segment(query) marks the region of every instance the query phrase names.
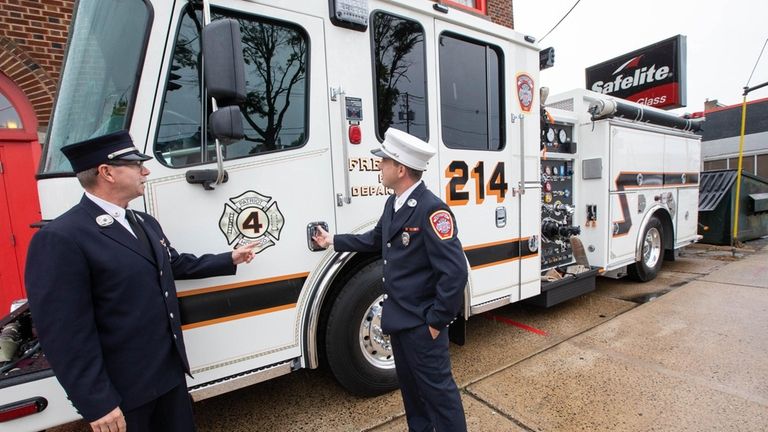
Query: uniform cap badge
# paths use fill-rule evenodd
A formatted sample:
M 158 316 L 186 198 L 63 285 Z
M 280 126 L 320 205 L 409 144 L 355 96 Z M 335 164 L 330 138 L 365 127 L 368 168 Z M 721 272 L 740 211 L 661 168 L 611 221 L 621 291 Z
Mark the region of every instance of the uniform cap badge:
M 403 232 L 402 235 L 402 242 L 403 246 L 408 246 L 410 241 L 410 236 L 408 232 Z
M 111 216 L 106 214 L 102 214 L 102 215 L 97 216 L 95 220 L 98 225 L 102 227 L 105 227 L 110 225 L 114 223 L 114 218 Z
M 410 207 L 415 207 L 417 204 L 417 200 L 416 200 L 412 198 L 407 201 L 407 205 Z

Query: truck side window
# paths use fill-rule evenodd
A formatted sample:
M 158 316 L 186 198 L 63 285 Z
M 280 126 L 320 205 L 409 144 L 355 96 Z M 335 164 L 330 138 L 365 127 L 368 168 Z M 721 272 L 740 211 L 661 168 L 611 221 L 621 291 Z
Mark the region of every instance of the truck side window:
M 479 150 L 501 150 L 504 146 L 504 132 L 503 79 L 501 49 L 485 43 L 464 38 L 457 35 L 442 33 L 439 39 L 439 70 L 440 80 L 442 139 L 448 148 Z
M 376 131 L 379 139 L 383 139 L 386 130 L 391 127 L 404 131 L 428 142 L 428 129 L 425 60 L 424 31 L 421 25 L 417 22 L 382 12 L 374 12 L 371 33 L 374 62 L 376 109 Z
M 212 11 L 213 19 L 234 18 L 240 23 L 245 64 L 247 100 L 241 107 L 246 138 L 223 147 L 225 161 L 264 153 L 281 151 L 300 147 L 306 142 L 308 118 L 308 48 L 306 32 L 294 25 L 220 9 Z M 200 32 L 203 14 L 189 6 L 186 10 L 180 24 L 173 55 L 155 146 L 155 155 L 160 162 L 171 167 L 186 167 L 215 161 L 214 141 L 209 137 L 203 144 L 201 119 L 207 120 L 211 103 L 206 103 L 207 111 L 203 116 L 203 89 L 200 84 Z

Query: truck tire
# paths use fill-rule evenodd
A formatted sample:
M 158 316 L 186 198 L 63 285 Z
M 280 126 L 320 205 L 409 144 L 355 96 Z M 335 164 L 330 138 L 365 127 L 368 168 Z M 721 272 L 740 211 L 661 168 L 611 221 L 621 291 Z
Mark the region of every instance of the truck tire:
M 656 216 L 652 216 L 643 233 L 642 242 L 641 260 L 632 265 L 628 266 L 628 274 L 631 279 L 642 282 L 646 282 L 655 278 L 662 267 L 664 251 L 663 236 L 663 229 L 660 221 Z
M 326 329 L 326 355 L 330 369 L 339 383 L 351 393 L 358 396 L 375 396 L 398 388 L 398 384 L 389 336 L 381 333 L 381 314 L 384 298 L 383 285 L 381 281 L 382 269 L 381 260 L 376 260 L 360 269 L 343 287 L 333 304 L 328 317 Z

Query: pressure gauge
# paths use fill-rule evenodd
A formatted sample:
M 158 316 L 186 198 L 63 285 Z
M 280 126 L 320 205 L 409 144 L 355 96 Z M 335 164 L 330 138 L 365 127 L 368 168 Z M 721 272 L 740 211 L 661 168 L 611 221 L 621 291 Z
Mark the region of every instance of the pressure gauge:
M 554 142 L 555 138 L 555 131 L 553 128 L 549 127 L 546 132 L 546 138 L 547 142 L 551 143 Z
M 560 129 L 558 135 L 558 139 L 560 143 L 566 143 L 567 138 L 567 134 L 565 130 L 564 129 Z

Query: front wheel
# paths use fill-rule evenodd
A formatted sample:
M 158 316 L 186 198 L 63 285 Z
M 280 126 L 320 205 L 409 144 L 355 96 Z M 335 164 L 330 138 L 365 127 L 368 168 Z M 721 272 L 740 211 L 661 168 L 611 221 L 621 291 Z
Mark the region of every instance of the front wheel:
M 382 333 L 381 326 L 382 309 L 384 300 L 383 286 L 381 280 L 381 261 L 378 260 L 360 269 L 345 285 L 334 302 L 328 318 L 326 330 L 326 353 L 329 365 L 335 377 L 350 393 L 361 396 L 375 396 L 398 388 L 398 384 L 389 336 Z
M 632 265 L 628 266 L 628 274 L 632 279 L 643 282 L 649 281 L 655 278 L 662 267 L 663 257 L 663 230 L 661 222 L 657 217 L 653 216 L 650 220 L 645 229 L 643 235 L 641 256 L 641 260 Z

